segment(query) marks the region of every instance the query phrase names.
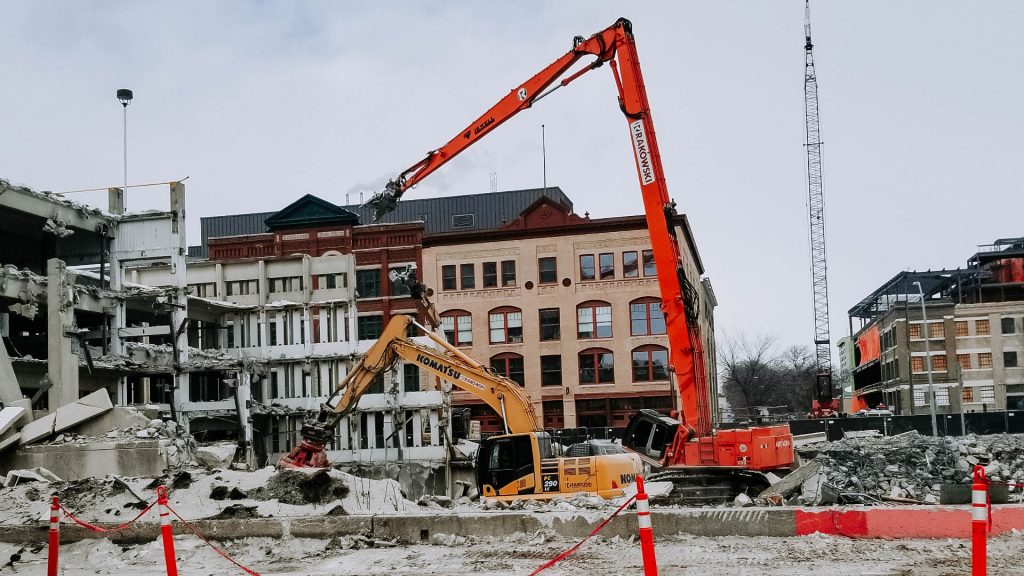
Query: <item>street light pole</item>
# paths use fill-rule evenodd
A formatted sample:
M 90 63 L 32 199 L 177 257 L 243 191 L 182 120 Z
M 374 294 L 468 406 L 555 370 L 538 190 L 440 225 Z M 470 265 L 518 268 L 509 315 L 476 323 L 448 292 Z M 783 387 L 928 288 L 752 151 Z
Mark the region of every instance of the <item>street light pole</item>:
M 133 98 L 133 92 L 129 89 L 118 89 L 116 93 L 117 98 L 123 107 L 123 156 L 124 184 L 122 206 L 126 206 L 128 181 L 127 172 L 127 107 L 131 102 Z
M 928 324 L 924 295 L 921 283 L 916 281 L 912 283 L 918 287 L 920 298 L 923 321 L 923 328 L 922 332 L 925 340 L 926 356 L 926 365 L 928 377 L 930 402 L 929 400 L 932 429 L 932 433 L 934 437 L 938 437 L 936 409 L 936 399 L 934 389 L 932 370 L 932 362 L 930 354 L 930 346 Z

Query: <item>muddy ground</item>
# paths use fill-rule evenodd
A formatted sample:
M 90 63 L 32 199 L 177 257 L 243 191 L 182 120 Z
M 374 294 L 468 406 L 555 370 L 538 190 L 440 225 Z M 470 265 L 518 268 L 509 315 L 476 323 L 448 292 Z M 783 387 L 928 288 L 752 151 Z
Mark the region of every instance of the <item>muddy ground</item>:
M 765 538 L 660 536 L 656 545 L 661 574 L 700 576 L 799 576 L 822 575 L 959 576 L 970 573 L 968 540 L 860 540 L 816 535 L 796 538 Z M 292 539 L 247 539 L 224 544 L 229 552 L 264 576 L 330 576 L 380 574 L 423 575 L 471 574 L 475 576 L 525 575 L 574 543 L 568 540 L 535 534 L 505 539 L 454 540 L 444 545 L 420 545 L 391 548 L 329 549 L 324 541 Z M 61 565 L 65 576 L 124 574 L 153 576 L 165 574 L 160 545 L 119 546 L 103 540 L 79 542 L 62 546 Z M 545 576 L 642 574 L 640 550 L 636 542 L 594 539 L 564 561 L 541 573 Z M 195 538 L 177 537 L 176 542 L 180 574 L 243 574 Z M 1017 534 L 994 538 L 990 543 L 989 575 L 994 576 L 1019 575 L 1024 564 L 1024 538 Z M 34 551 L 0 543 L 0 561 L 20 553 L 19 561 L 0 568 L 0 574 L 45 574 L 45 549 Z

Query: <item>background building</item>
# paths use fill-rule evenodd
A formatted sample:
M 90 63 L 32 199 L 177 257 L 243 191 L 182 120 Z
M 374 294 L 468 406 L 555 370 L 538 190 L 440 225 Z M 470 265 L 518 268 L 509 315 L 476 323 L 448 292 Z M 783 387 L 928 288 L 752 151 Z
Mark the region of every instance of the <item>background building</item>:
M 623 427 L 636 409 L 651 408 L 667 413 L 678 407 L 677 385 L 669 379 L 667 340 L 656 273 L 644 216 L 595 219 L 573 213 L 570 206 L 543 196 L 507 223 L 491 230 L 453 231 L 425 235 L 423 281 L 435 291 L 432 298 L 438 308 L 449 340 L 475 358 L 523 385 L 543 418 L 545 427 Z M 713 310 L 717 303 L 703 268 L 685 216 L 678 217 L 675 223 L 690 282 L 700 287 L 700 315 L 709 377 L 715 379 Z M 455 393 L 454 404 L 469 407 L 485 432 L 501 432 L 500 416 L 468 394 Z M 711 402 L 717 405 L 717 387 L 713 380 Z
M 852 336 L 855 342 L 853 375 L 854 383 L 852 410 L 884 404 L 903 414 L 928 413 L 930 403 L 928 388 L 928 357 L 936 390 L 936 408 L 938 413 L 1024 409 L 1024 254 L 1024 238 L 1000 240 L 980 247 L 963 269 L 921 272 L 902 272 L 878 288 L 849 311 L 851 334 L 855 318 L 861 326 Z M 923 319 L 919 292 L 923 292 L 928 324 Z

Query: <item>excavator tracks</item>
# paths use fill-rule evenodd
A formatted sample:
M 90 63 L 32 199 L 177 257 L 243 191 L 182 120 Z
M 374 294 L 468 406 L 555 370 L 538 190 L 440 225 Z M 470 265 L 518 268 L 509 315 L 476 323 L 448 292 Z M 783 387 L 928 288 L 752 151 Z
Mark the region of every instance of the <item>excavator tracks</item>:
M 712 506 L 730 503 L 741 493 L 753 497 L 760 494 L 770 483 L 762 473 L 750 471 L 725 471 L 715 472 L 667 469 L 650 474 L 647 478 L 648 482 L 664 482 L 669 481 L 673 483 L 673 490 L 667 495 L 652 498 L 652 503 L 667 505 L 696 506 Z

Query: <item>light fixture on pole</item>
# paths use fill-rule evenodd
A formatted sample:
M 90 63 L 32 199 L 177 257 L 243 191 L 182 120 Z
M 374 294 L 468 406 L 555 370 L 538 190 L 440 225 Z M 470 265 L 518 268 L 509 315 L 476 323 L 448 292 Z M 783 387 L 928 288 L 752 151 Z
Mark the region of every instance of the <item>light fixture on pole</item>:
M 128 181 L 127 174 L 127 107 L 131 102 L 133 98 L 133 92 L 129 89 L 122 88 L 117 90 L 116 96 L 123 108 L 123 163 L 124 175 L 123 202 L 126 206 Z
M 918 280 L 912 283 L 917 286 L 920 296 L 923 325 L 922 333 L 925 340 L 926 358 L 926 365 L 928 377 L 929 389 L 929 401 L 932 429 L 932 436 L 938 437 L 937 425 L 936 406 L 936 398 L 934 388 L 932 370 L 932 360 L 930 354 L 930 349 L 928 323 L 925 303 L 925 299 L 921 283 Z

